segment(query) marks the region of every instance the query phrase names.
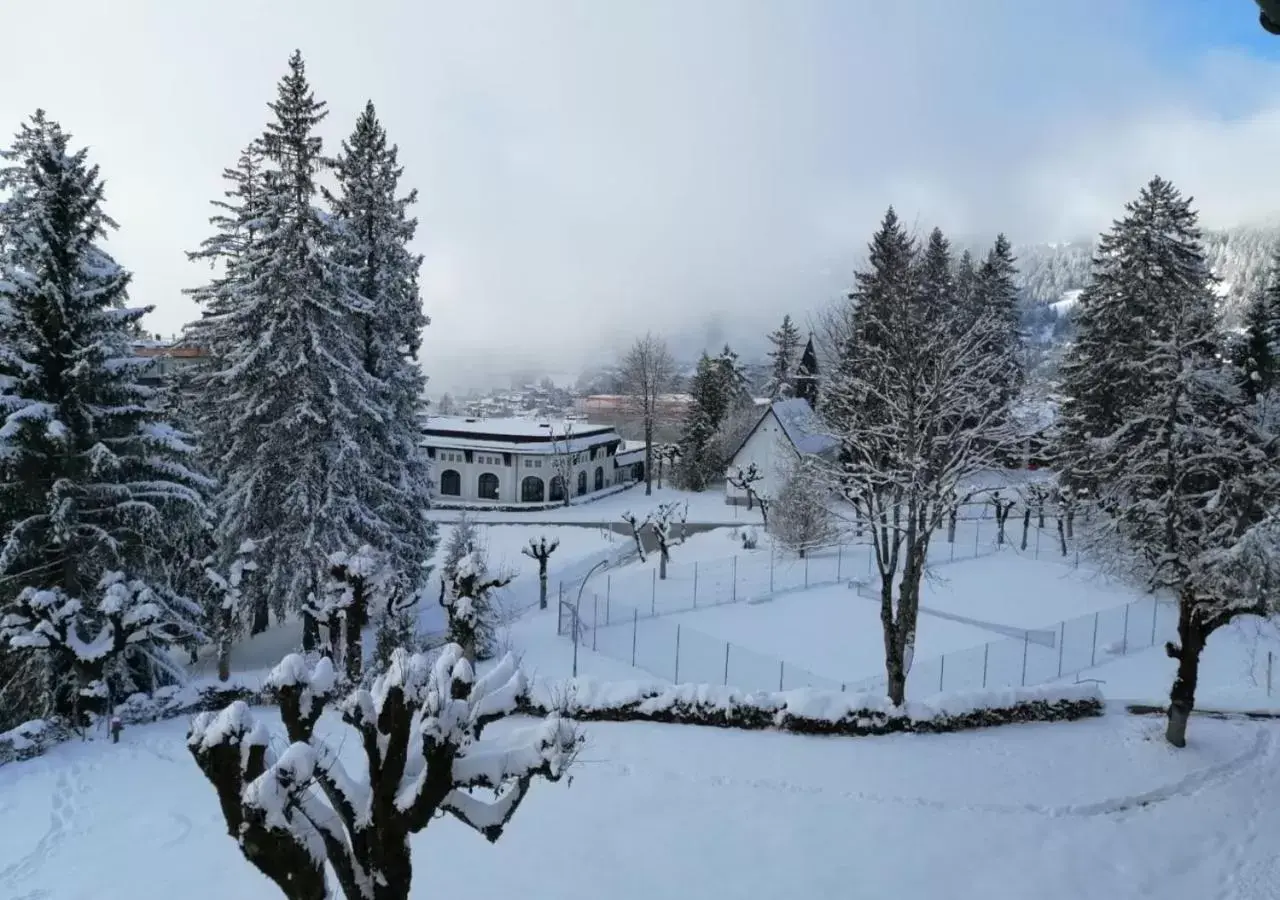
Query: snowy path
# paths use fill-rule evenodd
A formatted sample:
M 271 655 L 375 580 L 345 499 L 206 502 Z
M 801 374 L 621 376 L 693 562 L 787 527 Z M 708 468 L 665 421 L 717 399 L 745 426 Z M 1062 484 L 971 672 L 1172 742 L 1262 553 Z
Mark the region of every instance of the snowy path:
M 1166 900 L 1245 900 L 1278 896 L 1280 871 L 1273 845 L 1280 823 L 1280 728 L 1270 723 L 1195 719 L 1187 751 L 1176 752 L 1159 741 L 1160 720 L 1111 714 L 1100 720 L 1053 726 L 1024 726 L 966 734 L 850 740 L 641 724 L 590 724 L 589 744 L 571 786 L 538 785 L 502 840 L 494 847 L 450 820 L 437 821 L 416 842 L 416 896 L 518 896 L 533 900 L 641 900 L 652 897 L 763 900 L 824 897 L 989 900 L 1070 900 L 1158 896 Z M 120 745 L 67 743 L 40 760 L 0 768 L 0 795 L 7 807 L 0 831 L 0 896 L 25 900 L 198 900 L 275 898 L 274 889 L 241 860 L 219 817 L 214 796 L 186 754 L 182 721 L 126 730 Z

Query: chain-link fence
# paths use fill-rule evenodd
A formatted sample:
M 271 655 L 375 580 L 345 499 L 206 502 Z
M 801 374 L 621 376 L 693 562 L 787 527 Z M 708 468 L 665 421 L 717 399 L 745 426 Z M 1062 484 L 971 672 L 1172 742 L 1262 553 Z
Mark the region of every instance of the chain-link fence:
M 870 535 L 851 523 L 846 543 L 808 550 L 803 557 L 778 551 L 772 546 L 721 558 L 683 563 L 679 561 L 680 545 L 674 545 L 664 578 L 653 553 L 645 565 L 597 574 L 589 579 L 560 580 L 558 590 L 560 603 L 575 603 L 578 596 L 600 595 L 605 622 L 614 621 L 609 612 L 614 606 L 632 608 L 644 619 L 726 604 L 765 599 L 790 592 L 872 577 L 876 570 Z M 974 503 L 963 508 L 954 523 L 945 523 L 931 537 L 930 564 L 934 566 L 987 556 L 1007 547 L 1032 559 L 1050 559 L 1078 567 L 1080 558 L 1072 527 L 1047 515 L 997 521 L 992 504 Z M 562 619 L 559 634 L 568 634 Z

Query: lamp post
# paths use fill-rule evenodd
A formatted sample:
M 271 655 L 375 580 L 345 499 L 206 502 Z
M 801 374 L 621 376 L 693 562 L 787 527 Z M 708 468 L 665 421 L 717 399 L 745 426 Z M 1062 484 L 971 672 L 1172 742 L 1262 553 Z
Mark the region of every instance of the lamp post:
M 609 560 L 607 557 L 590 568 L 582 580 L 577 595 L 575 603 L 574 627 L 572 677 L 576 678 L 578 674 L 578 660 L 579 626 L 580 620 L 579 615 L 582 593 L 588 580 L 596 570 L 608 565 Z

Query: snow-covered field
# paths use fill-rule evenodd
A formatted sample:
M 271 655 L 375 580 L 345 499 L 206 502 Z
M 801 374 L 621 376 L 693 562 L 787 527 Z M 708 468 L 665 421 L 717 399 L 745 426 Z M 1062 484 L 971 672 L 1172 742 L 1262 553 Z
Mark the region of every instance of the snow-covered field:
M 1280 873 L 1273 837 L 1280 829 L 1280 731 L 1271 723 L 1194 720 L 1188 749 L 1176 752 L 1159 740 L 1160 720 L 1113 715 L 1074 724 L 1016 726 L 967 734 L 843 739 L 644 724 L 594 724 L 571 786 L 538 784 L 496 846 L 446 817 L 415 838 L 415 896 L 521 897 L 530 900 L 650 900 L 654 897 L 759 900 L 806 898 L 938 898 L 1073 900 L 1155 897 L 1177 900 L 1275 897 Z M 24 900 L 269 900 L 277 890 L 241 859 L 220 818 L 214 795 L 185 750 L 183 721 L 126 729 L 120 745 L 67 743 L 40 760 L 0 768 L 0 896 Z

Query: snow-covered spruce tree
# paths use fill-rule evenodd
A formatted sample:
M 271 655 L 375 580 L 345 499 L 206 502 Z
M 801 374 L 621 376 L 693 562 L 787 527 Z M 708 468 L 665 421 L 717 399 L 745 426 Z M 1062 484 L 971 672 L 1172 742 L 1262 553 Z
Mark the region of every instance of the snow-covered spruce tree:
M 723 473 L 724 461 L 715 442 L 717 431 L 729 408 L 727 387 L 721 363 L 703 352 L 690 385 L 691 402 L 680 446 L 680 456 L 683 461 L 680 471 L 680 479 L 682 487 L 695 491 L 703 491 L 712 479 L 719 477 Z
M 857 273 L 849 312 L 832 318 L 849 324 L 849 332 L 840 337 L 836 371 L 824 391 L 824 412 L 830 431 L 841 440 L 841 461 L 835 474 L 842 492 L 868 526 L 880 582 L 888 697 L 896 704 L 902 704 L 915 643 L 921 582 L 926 571 L 930 538 L 976 474 L 989 467 L 1000 447 L 1000 425 L 1006 411 L 993 408 L 990 387 L 1014 362 L 1007 353 L 992 354 L 993 335 L 1002 325 L 994 315 L 981 315 L 963 330 L 937 311 L 956 308 L 951 298 L 927 295 L 916 248 L 891 207 L 871 243 L 868 269 Z
M 820 387 L 819 381 L 820 377 L 819 367 L 813 338 L 810 334 L 801 356 L 794 378 L 794 396 L 801 399 L 805 399 L 813 410 L 818 411 Z
M 1276 250 L 1266 288 L 1255 292 L 1245 312 L 1244 321 L 1244 333 L 1238 337 L 1231 348 L 1231 355 L 1242 374 L 1242 386 L 1248 397 L 1254 399 L 1271 391 L 1280 385 L 1280 250 Z
M 435 660 L 397 650 L 387 671 L 367 689 L 355 689 L 338 703 L 336 676 L 331 662 L 323 658 L 310 667 L 298 654 L 285 658 L 269 676 L 267 685 L 276 697 L 290 746 L 277 756 L 271 749 L 269 732 L 240 701 L 217 713 L 200 713 L 192 722 L 187 743 L 194 760 L 215 789 L 227 829 L 248 862 L 274 882 L 288 900 L 325 900 L 332 896 L 326 870 L 330 868 L 346 900 L 408 900 L 412 879 L 411 838 L 444 814 L 454 816 L 491 842 L 497 841 L 538 777 L 556 782 L 568 768 L 583 741 L 573 724 L 554 715 L 534 725 L 493 738 L 484 734 L 488 725 L 513 715 L 527 695 L 528 683 L 510 655 L 479 679 L 458 645 L 447 645 Z M 366 757 L 358 776 L 347 772 L 335 747 L 314 733 L 323 710 L 336 706 Z M 497 793 L 493 800 L 472 792 L 478 789 Z
M 465 658 L 472 663 L 491 658 L 496 649 L 498 619 L 492 592 L 510 583 L 514 576 L 491 576 L 483 552 L 473 548 L 468 554 L 462 557 L 446 577 L 442 578 L 439 602 L 448 616 L 449 640 L 463 648 Z
M 1223 340 L 1215 308 L 1213 285 L 1192 203 L 1164 179 L 1153 179 L 1103 242 L 1116 253 L 1098 273 L 1106 282 L 1085 292 L 1095 301 L 1142 310 L 1144 359 L 1126 360 L 1125 367 L 1098 367 L 1096 379 L 1120 371 L 1131 379 L 1128 392 L 1117 395 L 1116 426 L 1085 438 L 1102 507 L 1109 514 L 1102 528 L 1127 555 L 1124 568 L 1144 572 L 1152 586 L 1173 592 L 1179 601 L 1178 641 L 1165 647 L 1178 666 L 1171 693 L 1166 739 L 1175 746 L 1184 746 L 1187 722 L 1194 705 L 1200 655 L 1210 634 L 1239 615 L 1274 613 L 1280 530 L 1273 517 L 1280 504 L 1280 438 L 1266 400 L 1250 403 L 1239 389 L 1239 373 L 1222 361 Z M 1099 390 L 1085 383 L 1079 370 L 1069 385 L 1087 398 Z
M 157 645 L 197 631 L 198 607 L 178 592 L 182 537 L 197 526 L 204 507 L 201 490 L 210 483 L 192 467 L 193 449 L 182 434 L 159 418 L 150 401 L 154 393 L 136 381 L 146 362 L 133 354 L 131 343 L 148 308 L 125 308 L 130 277 L 100 245 L 115 225 L 103 209 L 103 182 L 84 150 L 70 151 L 68 134 L 38 111 L 0 155 L 0 385 L 0 521 L 4 529 L 0 556 L 1 604 L 16 603 L 11 612 L 25 622 L 34 614 L 34 598 L 61 595 L 74 611 L 59 613 L 69 648 L 86 646 L 106 629 L 110 603 L 93 599 L 109 573 L 117 572 L 147 598 L 149 624 L 119 651 L 138 676 L 166 662 Z M 14 624 L 9 648 L 36 651 L 30 664 L 53 663 L 55 680 L 73 670 L 83 690 L 92 672 L 50 647 L 20 637 L 21 625 Z M 59 695 L 55 707 L 67 710 L 75 692 Z
M 224 170 L 223 177 L 227 184 L 223 199 L 213 201 L 215 211 L 209 221 L 215 232 L 201 243 L 200 249 L 187 254 L 190 261 L 207 263 L 216 273 L 208 284 L 183 291 L 201 307 L 200 318 L 185 327 L 183 342 L 202 349 L 211 359 L 184 376 L 186 384 L 179 388 L 184 418 L 197 438 L 201 465 L 207 472 L 223 473 L 225 457 L 235 441 L 227 425 L 239 415 L 241 396 L 230 391 L 223 376 L 229 362 L 246 342 L 257 338 L 247 327 L 251 323 L 234 313 L 249 299 L 254 274 L 247 263 L 247 253 L 266 220 L 266 163 L 261 139 L 253 141 L 243 150 L 235 166 Z M 220 494 L 215 493 L 212 505 L 214 512 L 211 559 L 198 555 L 201 578 L 206 569 L 229 570 L 242 543 L 219 545 L 215 532 L 222 520 L 218 502 Z M 249 631 L 255 635 L 269 628 L 270 596 L 266 590 L 254 590 L 248 598 Z M 221 591 L 209 594 L 209 601 L 215 608 L 221 605 Z
M 992 248 L 977 271 L 971 298 L 966 301 L 971 308 L 967 321 L 971 324 L 985 317 L 989 320 L 983 328 L 987 342 L 986 353 L 996 358 L 1012 360 L 1011 364 L 1003 365 L 993 373 L 989 400 L 993 410 L 1007 412 L 1022 389 L 1025 378 L 1020 362 L 1022 355 L 1021 317 L 1017 284 L 1017 271 L 1010 243 L 1004 234 L 999 234 Z
M 366 447 L 371 435 L 380 441 L 382 425 L 400 413 L 387 405 L 385 383 L 365 368 L 365 322 L 371 311 L 359 290 L 358 273 L 343 255 L 349 248 L 333 217 L 316 208 L 316 173 L 325 163 L 315 128 L 327 113 L 311 92 L 301 55 L 295 52 L 271 108 L 275 115 L 260 141 L 264 162 L 262 206 L 251 239 L 227 264 L 223 292 L 229 296 L 218 326 L 216 380 L 228 399 L 202 426 L 202 432 L 228 436 L 216 474 L 220 482 L 218 542 L 224 554 L 247 539 L 256 541 L 260 584 L 279 614 L 300 609 L 308 597 L 319 595 L 329 554 L 335 549 L 375 543 L 396 529 L 398 511 L 391 510 L 386 497 L 370 496 L 370 486 L 382 479 L 381 452 Z M 311 617 L 304 617 L 304 647 L 313 647 L 316 636 Z M 386 340 L 401 341 L 404 335 L 388 335 Z
M 334 166 L 338 192 L 327 194 L 340 234 L 338 257 L 345 265 L 363 302 L 357 321 L 360 360 L 378 394 L 376 408 L 361 411 L 359 454 L 364 457 L 357 486 L 360 506 L 377 512 L 364 531 L 365 543 L 389 562 L 390 574 L 405 591 L 416 591 L 425 581 L 424 562 L 432 556 L 436 543 L 435 525 L 425 516 L 430 504 L 430 463 L 419 439 L 418 420 L 424 406 L 425 375 L 417 360 L 428 318 L 423 312 L 418 280 L 422 257 L 409 249 L 418 225 L 408 211 L 418 198 L 415 190 L 399 195 L 403 170 L 398 161 L 398 148 L 389 142 L 371 101 L 360 115 Z
M 460 560 L 474 550 L 482 548 L 479 531 L 473 519 L 465 513 L 461 513 L 451 527 L 444 547 L 441 565 L 441 578 L 446 579 L 451 578 Z
M 768 385 L 768 396 L 773 400 L 793 396 L 795 391 L 794 379 L 798 355 L 801 351 L 800 332 L 787 313 L 778 329 L 768 334 L 768 339 L 772 347 L 768 353 L 770 364 L 770 373 Z
M 831 480 L 825 467 L 812 456 L 801 456 L 795 461 L 782 488 L 772 506 L 770 521 L 771 532 L 781 544 L 804 558 L 808 551 L 830 545 L 837 539 L 838 533 L 835 519 L 830 508 L 831 494 Z
M 545 535 L 538 538 L 531 538 L 528 545 L 522 547 L 522 553 L 537 562 L 539 571 L 539 609 L 546 609 L 548 605 L 547 597 L 548 593 L 548 565 L 550 557 L 559 546 L 559 541 L 555 538 L 548 539 Z

